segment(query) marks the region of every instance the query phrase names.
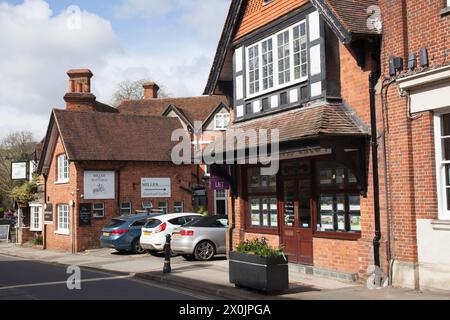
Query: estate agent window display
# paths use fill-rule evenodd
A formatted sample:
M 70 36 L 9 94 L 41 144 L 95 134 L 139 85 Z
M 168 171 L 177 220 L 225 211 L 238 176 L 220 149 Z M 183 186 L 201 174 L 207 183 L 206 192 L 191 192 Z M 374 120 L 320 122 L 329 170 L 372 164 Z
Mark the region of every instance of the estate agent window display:
M 315 237 L 321 237 L 354 240 L 361 238 L 361 220 L 360 189 L 356 177 L 352 171 L 332 160 L 318 160 L 313 162 L 310 179 L 314 186 L 312 194 L 309 185 L 309 180 L 302 181 L 303 185 L 308 186 L 302 192 L 303 196 L 299 202 L 300 226 L 310 228 L 313 223 Z M 275 176 L 261 176 L 259 167 L 247 167 L 243 169 L 244 195 L 244 202 L 246 210 L 245 221 L 246 231 L 267 234 L 278 234 L 280 221 L 289 224 L 289 219 L 293 220 L 295 216 L 289 217 L 289 209 L 279 221 L 280 205 L 278 200 L 282 197 L 280 193 L 280 183 L 286 178 L 294 176 L 306 176 L 300 172 L 290 170 L 298 167 L 294 162 L 282 163 L 279 174 Z M 311 198 L 317 207 L 311 210 L 309 202 Z M 295 214 L 293 208 L 291 214 Z
M 361 236 L 361 217 L 360 190 L 357 179 L 353 172 L 349 169 L 332 161 L 318 161 L 316 167 L 317 208 L 316 235 L 327 236 L 333 238 L 343 238 L 356 239 Z

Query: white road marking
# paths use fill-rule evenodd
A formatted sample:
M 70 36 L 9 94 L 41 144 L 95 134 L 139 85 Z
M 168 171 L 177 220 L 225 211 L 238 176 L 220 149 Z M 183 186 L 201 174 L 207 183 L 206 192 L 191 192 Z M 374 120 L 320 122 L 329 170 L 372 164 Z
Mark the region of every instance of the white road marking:
M 0 290 L 7 290 L 23 288 L 35 287 L 50 286 L 56 285 L 67 284 L 67 281 L 59 281 L 57 282 L 50 282 L 44 283 L 28 284 L 20 285 L 4 287 L 0 287 Z M 95 282 L 104 281 L 118 280 L 125 279 L 133 278 L 135 275 L 133 274 L 129 274 L 131 275 L 103 278 L 99 278 L 80 280 L 81 283 Z

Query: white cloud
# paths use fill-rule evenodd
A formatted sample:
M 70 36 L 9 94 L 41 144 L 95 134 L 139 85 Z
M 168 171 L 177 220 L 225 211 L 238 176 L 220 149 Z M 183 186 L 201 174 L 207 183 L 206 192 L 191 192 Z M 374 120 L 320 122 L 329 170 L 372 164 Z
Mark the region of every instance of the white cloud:
M 168 92 L 175 96 L 201 95 L 210 69 L 216 43 L 220 35 L 220 30 L 229 0 L 163 0 L 139 1 L 125 0 L 122 6 L 127 14 L 136 14 L 130 6 L 127 10 L 126 5 L 134 5 L 142 14 L 148 7 L 150 1 L 153 5 L 147 14 L 165 15 L 177 8 L 177 24 L 184 25 L 185 29 L 214 39 L 207 42 L 196 37 L 178 36 L 168 36 L 166 42 L 157 47 L 143 49 L 138 46 L 126 48 L 115 33 L 109 21 L 97 15 L 85 11 L 81 11 L 81 29 L 72 31 L 67 25 L 68 13 L 54 14 L 45 0 L 25 0 L 21 5 L 0 4 L 0 42 L 2 46 L 0 53 L 0 139 L 13 130 L 31 130 L 37 139 L 42 138 L 46 130 L 51 109 L 55 107 L 64 107 L 63 97 L 67 89 L 67 70 L 75 68 L 90 68 L 94 74 L 92 89 L 98 100 L 109 103 L 117 84 L 123 80 L 147 78 L 163 84 Z M 161 6 L 157 10 L 155 4 Z
M 81 12 L 81 28 L 77 30 L 70 30 L 67 26 L 68 15 L 64 13 L 54 16 L 45 0 L 26 0 L 23 4 L 17 5 L 0 4 L 0 42 L 3 48 L 0 52 L 0 106 L 0 138 L 12 130 L 29 129 L 36 133 L 36 138 L 40 138 L 45 132 L 48 118 L 52 107 L 62 106 L 62 99 L 67 87 L 67 76 L 65 72 L 71 68 L 88 67 L 100 70 L 107 67 L 109 54 L 120 54 L 123 50 L 119 40 L 113 32 L 109 22 L 95 15 L 85 12 Z M 42 124 L 42 118 L 47 119 Z

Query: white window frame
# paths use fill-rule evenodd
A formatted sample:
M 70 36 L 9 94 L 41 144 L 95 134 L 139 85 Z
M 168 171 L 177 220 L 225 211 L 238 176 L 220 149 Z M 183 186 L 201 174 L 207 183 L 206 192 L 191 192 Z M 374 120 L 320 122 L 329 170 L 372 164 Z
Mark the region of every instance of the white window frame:
M 217 113 L 214 118 L 215 130 L 219 131 L 223 131 L 228 129 L 230 124 L 230 114 L 228 113 Z M 226 124 L 225 119 L 228 118 L 228 124 Z M 218 121 L 221 121 L 222 125 L 218 125 Z
M 169 205 L 167 200 L 163 200 L 165 201 L 158 201 L 158 210 L 166 209 L 165 210 L 166 212 L 163 211 L 162 214 L 169 214 Z M 165 206 L 164 207 L 160 206 L 160 203 L 165 203 Z
M 308 26 L 305 18 L 303 20 L 288 27 L 276 33 L 257 42 L 245 47 L 245 53 L 246 95 L 245 94 L 246 100 L 250 99 L 278 90 L 306 81 L 308 77 L 310 65 L 308 60 L 309 52 L 309 46 L 307 37 L 308 33 Z M 306 44 L 307 61 L 306 70 L 306 76 L 295 79 L 294 56 L 294 29 L 302 24 L 305 24 L 305 34 L 304 40 Z M 280 85 L 278 75 L 278 35 L 283 33 L 289 31 L 290 64 L 290 81 Z M 263 90 L 263 77 L 262 54 L 262 43 L 269 39 L 272 39 L 273 69 L 273 87 Z M 250 72 L 248 65 L 249 50 L 257 45 L 258 46 L 259 64 L 259 91 L 252 94 L 250 94 L 249 74 Z
M 174 201 L 174 213 L 177 213 L 175 209 L 176 208 L 181 208 L 181 211 L 178 213 L 184 213 L 184 201 Z M 180 203 L 181 203 L 181 206 L 178 206 L 175 204 Z
M 447 137 L 442 136 L 442 116 L 450 113 L 449 108 L 445 111 L 439 112 L 435 112 L 434 117 L 435 148 L 436 168 L 436 174 L 438 201 L 438 214 L 439 220 L 450 220 L 450 211 L 447 207 L 446 182 L 445 184 L 446 177 L 445 168 L 445 164 L 450 164 L 450 161 L 443 160 L 444 156 L 443 145 L 442 140 Z
M 70 206 L 65 204 L 60 204 L 58 205 L 57 206 L 57 231 L 56 233 L 64 235 L 69 235 L 70 233 L 70 226 L 69 211 Z M 65 223 L 64 215 L 67 215 L 67 223 Z
M 105 204 L 103 203 L 94 203 L 92 206 L 92 214 L 93 218 L 104 218 L 105 216 Z M 97 211 L 101 211 L 103 213 L 100 215 L 96 214 Z M 96 206 L 101 206 L 101 210 L 100 208 L 96 208 Z
M 42 207 L 39 203 L 39 205 L 35 204 L 31 204 L 33 205 L 30 205 L 30 231 L 35 232 L 41 232 L 42 230 Z
M 223 197 L 219 197 L 217 194 L 218 191 L 216 189 L 214 192 L 214 212 L 217 213 L 217 202 L 218 200 L 223 201 L 225 201 L 225 214 L 228 215 L 228 190 L 224 190 L 225 194 L 225 196 Z
M 57 157 L 57 179 L 56 183 L 68 183 L 69 181 L 69 164 L 67 156 L 64 154 L 62 154 Z
M 125 215 L 131 215 L 132 213 L 132 202 L 121 202 L 120 207 L 120 214 L 123 215 L 122 212 L 126 210 L 130 212 L 129 213 Z M 126 207 L 124 206 L 125 204 L 130 205 Z
M 450 0 L 447 0 L 447 7 L 449 7 L 450 9 Z

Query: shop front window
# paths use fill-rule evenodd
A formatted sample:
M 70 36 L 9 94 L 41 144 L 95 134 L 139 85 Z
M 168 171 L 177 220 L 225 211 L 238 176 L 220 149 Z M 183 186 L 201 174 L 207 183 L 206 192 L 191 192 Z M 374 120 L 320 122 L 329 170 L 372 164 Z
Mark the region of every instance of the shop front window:
M 247 226 L 251 228 L 266 229 L 276 229 L 278 226 L 278 216 L 277 197 L 276 193 L 277 187 L 277 182 L 276 175 L 272 176 L 265 176 L 261 175 L 260 168 L 249 168 L 247 171 L 247 183 L 248 205 L 249 205 L 248 212 L 248 221 Z
M 360 220 L 361 212 L 360 197 L 355 174 L 349 169 L 331 162 L 318 162 L 318 187 L 319 191 L 318 202 L 317 231 L 322 232 L 357 233 L 361 233 L 361 224 Z

